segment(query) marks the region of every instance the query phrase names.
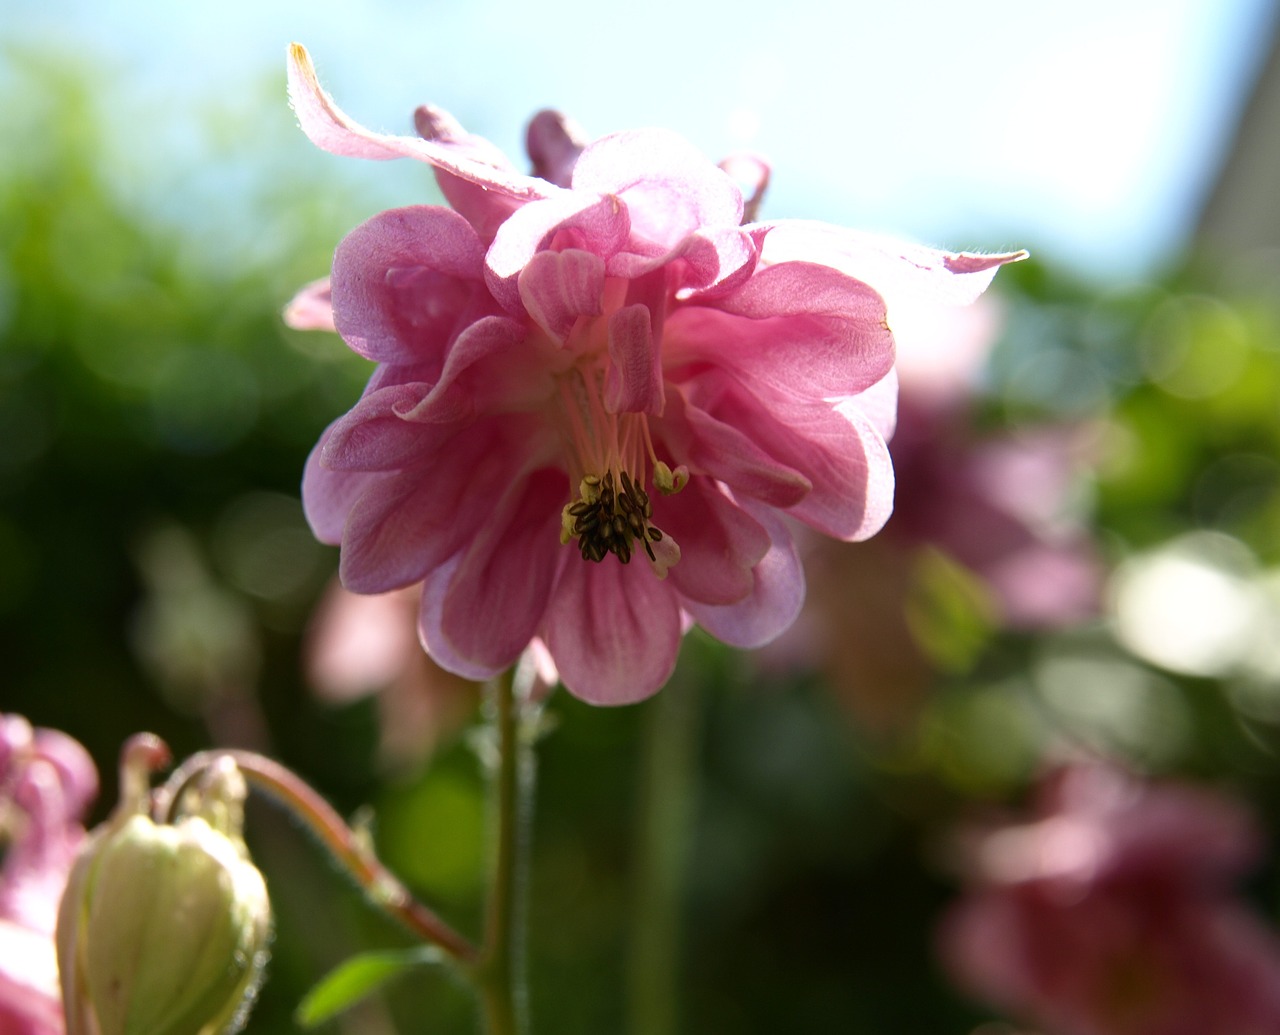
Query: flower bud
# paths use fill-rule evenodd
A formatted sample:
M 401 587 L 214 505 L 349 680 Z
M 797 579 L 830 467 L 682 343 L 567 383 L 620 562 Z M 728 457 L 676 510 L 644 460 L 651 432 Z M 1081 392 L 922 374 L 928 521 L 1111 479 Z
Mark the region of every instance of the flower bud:
M 122 774 L 122 802 L 110 819 L 96 830 L 72 869 L 58 919 L 57 944 L 68 1035 L 210 1035 L 239 1029 L 260 982 L 270 933 L 270 910 L 263 877 L 249 859 L 241 837 L 245 781 L 229 757 L 208 771 L 201 788 L 183 798 L 175 823 L 156 824 L 147 813 L 146 776 L 127 752 Z

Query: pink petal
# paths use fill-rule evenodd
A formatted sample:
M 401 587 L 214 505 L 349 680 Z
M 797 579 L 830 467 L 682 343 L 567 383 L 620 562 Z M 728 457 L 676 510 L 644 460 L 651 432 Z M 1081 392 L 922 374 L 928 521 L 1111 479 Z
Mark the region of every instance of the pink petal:
M 893 471 L 886 445 L 871 420 L 853 404 L 817 403 L 778 393 L 754 395 L 723 372 L 708 371 L 684 386 L 688 402 L 741 432 L 781 465 L 798 472 L 811 481 L 812 491 L 787 512 L 829 536 L 847 540 L 865 539 L 880 529 L 892 511 Z
M 428 627 L 427 647 L 436 656 L 443 639 L 448 655 L 465 659 L 472 668 L 495 673 L 512 665 L 526 648 L 542 620 L 560 556 L 558 537 L 561 506 L 569 491 L 563 473 L 544 470 L 534 474 L 504 498 L 482 529 L 474 530 L 465 553 L 447 582 L 428 577 L 423 598 L 443 595 L 438 611 L 440 624 Z
M 283 319 L 287 326 L 299 330 L 335 330 L 330 285 L 330 278 L 326 277 L 308 284 L 296 293 L 284 310 Z
M 546 247 L 553 234 L 557 235 L 558 250 L 578 248 L 606 258 L 625 244 L 630 228 L 627 211 L 616 198 L 576 191 L 562 193 L 556 197 L 522 207 L 503 223 L 486 255 L 486 279 L 494 297 L 512 313 L 521 313 L 518 277 L 537 251 Z
M 666 444 L 678 443 L 672 454 L 682 456 L 693 469 L 710 475 L 729 486 L 736 494 L 751 497 L 779 508 L 791 507 L 799 503 L 812 489 L 812 483 L 802 474 L 778 462 L 738 428 L 718 420 L 700 408 L 686 406 L 682 394 L 673 391 L 668 397 L 668 404 L 659 433 Z
M 533 174 L 564 188 L 569 188 L 574 166 L 588 142 L 587 136 L 575 122 L 557 111 L 543 110 L 536 114 L 528 125 L 526 133 L 526 149 L 533 163 Z
M 580 249 L 568 249 L 559 252 L 539 251 L 532 256 L 518 275 L 518 289 L 524 308 L 549 336 L 561 343 L 567 339 L 580 316 L 597 316 L 602 313 L 605 276 L 604 261 L 596 255 Z
M 339 422 L 335 421 L 325 430 L 309 455 L 305 466 L 302 487 L 302 500 L 305 517 L 315 537 L 322 542 L 334 545 L 341 543 L 347 516 L 357 500 L 383 476 L 375 473 L 330 470 L 322 465 L 321 459 L 333 430 Z
M 400 364 L 437 358 L 451 339 L 482 285 L 483 247 L 470 225 L 458 214 L 439 206 L 417 206 L 381 212 L 350 233 L 336 248 L 333 269 L 333 304 L 336 327 L 353 350 L 369 359 Z
M 738 226 L 743 210 L 741 193 L 731 179 L 678 134 L 652 129 L 612 134 L 589 145 L 578 159 L 572 178 L 573 189 L 621 197 L 630 213 L 634 241 L 643 254 L 667 251 L 703 226 Z
M 864 284 L 824 266 L 795 262 L 759 270 L 738 290 L 703 305 L 680 306 L 668 316 L 664 345 L 668 363 L 704 362 L 731 369 L 754 387 L 765 387 L 804 399 L 819 399 L 857 394 L 883 378 L 893 365 L 894 347 L 881 298 Z
M 606 377 L 604 403 L 609 413 L 634 412 L 661 415 L 664 403 L 661 351 L 652 331 L 649 306 L 641 304 L 623 306 L 611 315 L 608 322 L 608 346 L 610 361 Z
M 600 705 L 622 705 L 642 700 L 659 690 L 674 670 L 681 638 L 681 616 L 675 593 L 642 563 L 619 564 L 612 556 L 597 564 L 583 561 L 575 552 L 566 547 L 554 592 L 546 612 L 545 639 L 566 688 L 581 700 Z
M 469 420 L 478 414 L 508 407 L 514 400 L 507 377 L 492 374 L 494 365 L 507 365 L 506 374 L 525 373 L 535 356 L 512 356 L 526 340 L 522 325 L 504 317 L 486 316 L 468 324 L 449 347 L 439 379 L 420 402 L 401 413 L 409 421 L 449 422 Z
M 791 626 L 800 612 L 805 596 L 805 583 L 803 567 L 791 536 L 784 524 L 768 508 L 748 505 L 747 509 L 765 528 L 771 540 L 769 550 L 752 570 L 753 584 L 751 593 L 744 599 L 726 606 L 716 606 L 686 599 L 685 606 L 697 623 L 722 642 L 741 648 L 756 648 L 768 643 Z
M 551 196 L 559 189 L 544 180 L 498 169 L 447 143 L 411 137 L 382 134 L 365 129 L 340 110 L 319 84 L 311 58 L 304 47 L 294 42 L 288 50 L 288 80 L 290 100 L 303 131 L 320 148 L 336 155 L 380 160 L 409 157 L 427 162 L 443 172 L 491 191 L 525 201 Z
M 680 546 L 680 560 L 668 572 L 668 582 L 686 598 L 712 604 L 723 605 L 740 601 L 751 592 L 753 584 L 751 570 L 769 550 L 770 540 L 763 526 L 706 478 L 693 478 L 679 495 L 654 500 L 654 522 Z
M 355 592 L 380 593 L 424 579 L 435 567 L 462 548 L 490 520 L 495 499 L 499 499 L 506 486 L 518 480 L 529 453 L 521 446 L 534 439 L 529 419 L 493 418 L 471 425 L 453 439 L 449 448 L 436 450 L 417 466 L 376 480 L 351 508 L 343 533 L 339 571 L 344 585 Z
M 786 220 L 756 225 L 751 228 L 763 241 L 763 261 L 771 264 L 799 260 L 826 264 L 872 286 L 896 308 L 924 301 L 932 303 L 967 304 L 979 296 L 989 285 L 999 266 L 1027 258 L 1027 251 L 984 255 L 969 253 L 950 253 L 885 237 L 810 221 Z
M 350 411 L 330 427 L 321 455 L 321 465 L 331 471 L 382 471 L 395 470 L 416 462 L 457 432 L 456 428 L 428 425 L 405 419 L 404 413 L 420 403 L 431 390 L 431 386 L 419 382 L 393 385 L 366 394 Z

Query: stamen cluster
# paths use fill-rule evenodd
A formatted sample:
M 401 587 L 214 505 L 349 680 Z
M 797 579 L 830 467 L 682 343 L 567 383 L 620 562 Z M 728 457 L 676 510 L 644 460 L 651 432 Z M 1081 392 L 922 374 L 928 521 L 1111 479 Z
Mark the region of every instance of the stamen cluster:
M 640 542 L 652 563 L 657 561 L 651 544 L 662 540 L 663 532 L 651 523 L 652 504 L 646 491 L 634 483 L 627 471 L 621 470 L 618 486 L 610 469 L 602 477 L 592 474 L 584 476 L 579 487 L 580 499 L 565 506 L 562 539 L 578 538 L 582 559 L 599 562 L 612 552 L 624 565 L 631 560 L 633 540 Z

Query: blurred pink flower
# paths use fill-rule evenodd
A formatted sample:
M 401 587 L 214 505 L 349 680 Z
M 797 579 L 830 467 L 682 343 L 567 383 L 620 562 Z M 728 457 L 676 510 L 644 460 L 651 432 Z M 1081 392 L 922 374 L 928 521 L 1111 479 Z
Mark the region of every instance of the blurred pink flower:
M 1101 565 L 1083 524 L 1065 505 L 1086 461 L 1085 428 L 1063 426 L 1029 426 L 1016 431 L 980 431 L 977 418 L 979 376 L 1001 326 L 998 305 L 984 298 L 971 307 L 914 308 L 895 320 L 898 356 L 899 397 L 896 428 L 890 447 L 898 487 L 893 514 L 876 540 L 852 547 L 810 535 L 800 540 L 810 581 L 808 600 L 792 644 L 787 636 L 769 648 L 773 664 L 819 667 L 865 727 L 882 732 L 900 727 L 913 713 L 936 675 L 938 660 L 924 647 L 910 617 L 922 574 L 937 557 L 957 565 L 978 597 L 969 606 L 995 629 L 1059 628 L 1096 613 L 1101 585 Z
M 677 136 L 657 129 L 620 133 L 589 143 L 561 116 L 539 114 L 527 134 L 536 177 L 518 173 L 496 149 L 435 108 L 418 109 L 416 138 L 377 134 L 351 122 L 322 90 L 303 47 L 290 51 L 290 92 L 302 128 L 316 145 L 339 155 L 380 159 L 407 156 L 430 163 L 452 209 L 419 205 L 381 213 L 351 233 L 336 249 L 331 280 L 333 324 L 354 351 L 379 364 L 359 404 L 326 430 L 307 467 L 302 496 L 317 537 L 341 545 L 340 577 L 352 591 L 375 594 L 423 581 L 419 631 L 433 658 L 458 675 L 485 680 L 511 665 L 535 637 L 544 641 L 568 690 L 592 703 L 620 704 L 652 695 L 668 678 L 689 620 L 737 647 L 766 643 L 793 622 L 804 596 L 802 571 L 782 512 L 840 540 L 864 539 L 880 529 L 892 506 L 892 472 L 883 437 L 892 415 L 894 348 L 879 284 L 914 281 L 921 292 L 978 295 L 1001 265 L 1022 255 L 953 255 L 888 243 L 819 224 L 790 221 L 743 225 L 744 200 L 733 180 Z M 312 287 L 296 304 L 313 327 L 321 289 Z
M 439 667 L 425 652 L 416 633 L 416 617 L 420 589 L 411 586 L 385 594 L 360 595 L 349 592 L 334 580 L 317 607 L 308 630 L 305 665 L 309 683 L 318 696 L 333 703 L 347 703 L 376 693 L 381 733 L 380 752 L 383 762 L 398 770 L 421 765 L 440 741 L 462 726 L 473 711 L 478 698 L 476 684 Z
M 1234 800 L 1190 785 L 1145 783 L 1110 766 L 1094 763 L 1068 766 L 1046 780 L 1032 820 L 975 833 L 969 846 L 971 888 L 943 923 L 940 942 L 944 958 L 957 979 L 975 994 L 1011 1012 L 1035 1020 L 1057 1035 L 1266 1035 L 1280 1030 L 1280 940 L 1231 895 L 1230 884 L 1258 857 L 1258 833 L 1248 814 Z
M 80 821 L 97 791 L 97 775 L 91 758 L 76 741 L 57 731 L 33 728 L 22 717 L 0 714 L 0 842 L 8 842 L 0 872 L 0 1031 L 7 1035 L 62 1035 L 63 1022 L 53 937 L 59 901 L 72 863 L 85 833 Z

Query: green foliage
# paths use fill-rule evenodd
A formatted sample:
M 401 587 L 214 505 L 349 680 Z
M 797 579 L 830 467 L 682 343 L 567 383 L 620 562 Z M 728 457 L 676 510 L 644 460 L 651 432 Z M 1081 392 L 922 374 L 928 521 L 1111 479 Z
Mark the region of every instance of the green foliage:
M 444 962 L 443 954 L 436 948 L 429 946 L 397 951 L 379 951 L 363 953 L 344 961 L 323 977 L 298 1005 L 295 1017 L 301 1026 L 308 1029 L 317 1027 L 393 981 L 418 968 L 439 966 Z

